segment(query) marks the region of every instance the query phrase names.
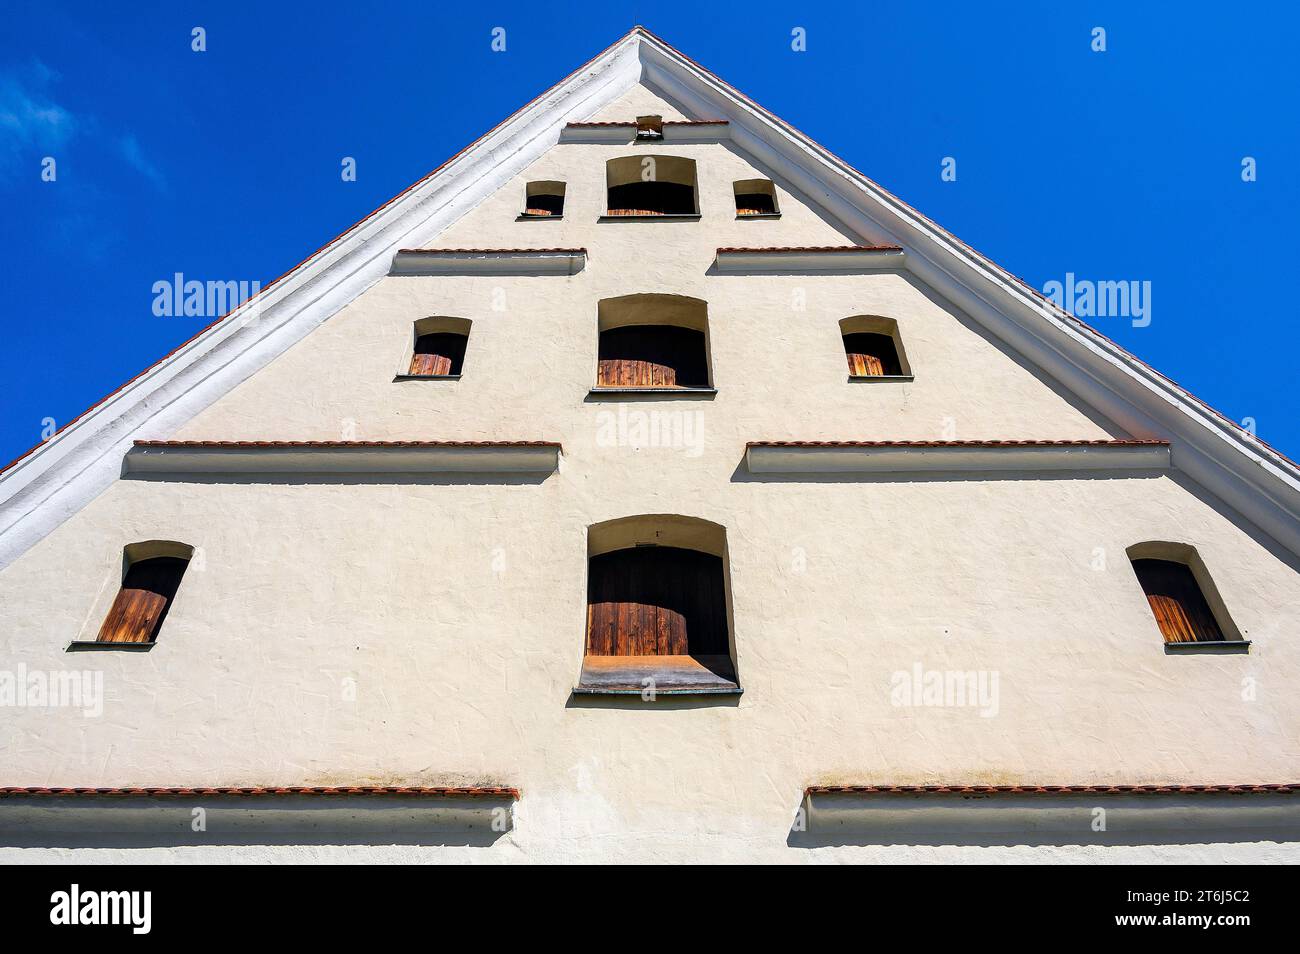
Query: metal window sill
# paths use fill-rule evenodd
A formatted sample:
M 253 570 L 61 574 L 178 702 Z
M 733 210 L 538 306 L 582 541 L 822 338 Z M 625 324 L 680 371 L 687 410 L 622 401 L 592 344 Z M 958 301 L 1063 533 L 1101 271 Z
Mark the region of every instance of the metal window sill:
M 653 698 L 664 696 L 740 695 L 742 691 L 736 678 L 735 668 L 729 657 L 714 655 L 688 656 L 683 655 L 621 656 L 598 656 L 586 655 L 578 681 L 573 689 L 574 695 L 637 696 L 650 692 Z
M 901 374 L 899 375 L 849 375 L 847 380 L 851 383 L 866 382 L 912 382 L 914 379 L 914 375 L 908 374 Z
M 516 221 L 551 220 L 560 220 L 564 218 L 563 214 L 551 215 L 530 215 L 522 213 L 517 216 Z
M 778 212 L 776 213 L 766 213 L 744 214 L 737 213 L 736 220 L 747 220 L 754 219 L 765 220 L 780 219 L 782 214 Z
M 72 640 L 67 646 L 65 652 L 100 651 L 113 651 L 146 652 L 152 649 L 157 643 L 153 641 L 147 642 L 102 642 L 95 640 Z
M 681 697 L 686 696 L 740 696 L 744 691 L 740 686 L 720 687 L 690 687 L 672 688 L 656 687 L 653 692 L 654 697 L 665 696 Z M 623 688 L 611 688 L 595 686 L 584 686 L 580 684 L 573 687 L 572 694 L 586 696 L 642 696 L 649 689 Z
M 463 375 L 459 374 L 437 375 L 403 374 L 396 374 L 393 381 L 412 381 L 435 380 L 440 381 L 453 380 L 460 380 Z
M 1248 653 L 1251 644 L 1251 640 L 1219 640 L 1221 641 L 1165 642 L 1164 647 L 1166 654 L 1223 654 Z

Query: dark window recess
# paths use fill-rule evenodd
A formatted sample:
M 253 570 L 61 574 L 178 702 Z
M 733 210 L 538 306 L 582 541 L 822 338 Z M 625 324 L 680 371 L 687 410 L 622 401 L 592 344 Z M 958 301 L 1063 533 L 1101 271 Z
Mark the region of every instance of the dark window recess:
M 887 334 L 867 332 L 845 334 L 843 338 L 850 376 L 869 376 L 900 375 L 902 371 L 896 347 L 893 338 Z
M 775 201 L 771 195 L 763 193 L 737 193 L 736 198 L 737 215 L 771 215 L 776 213 Z
M 120 589 L 98 634 L 98 642 L 129 643 L 146 643 L 155 641 L 168 612 L 188 563 L 187 559 L 172 557 L 158 557 L 136 561 L 131 564 Z
M 663 121 L 661 115 L 647 115 L 636 117 L 637 139 L 643 140 L 650 139 L 663 139 Z
M 461 373 L 467 342 L 467 336 L 455 333 L 442 332 L 420 335 L 416 342 L 409 372 L 411 375 L 434 376 L 456 375 Z
M 599 344 L 598 385 L 605 387 L 708 387 L 708 379 L 704 332 L 670 325 L 635 325 L 611 329 L 600 333 Z
M 696 212 L 694 186 L 662 181 L 642 182 L 638 181 L 608 188 L 608 215 L 690 215 Z
M 1140 559 L 1132 561 L 1136 575 L 1146 595 L 1165 642 L 1192 642 L 1221 641 L 1225 638 L 1190 568 L 1182 563 L 1156 559 Z
M 525 214 L 531 216 L 559 216 L 563 214 L 564 196 L 557 194 L 535 194 L 528 197 Z
M 716 556 L 692 550 L 669 547 L 635 547 L 590 558 L 588 598 L 588 654 L 594 656 L 726 656 L 729 652 L 722 560 Z

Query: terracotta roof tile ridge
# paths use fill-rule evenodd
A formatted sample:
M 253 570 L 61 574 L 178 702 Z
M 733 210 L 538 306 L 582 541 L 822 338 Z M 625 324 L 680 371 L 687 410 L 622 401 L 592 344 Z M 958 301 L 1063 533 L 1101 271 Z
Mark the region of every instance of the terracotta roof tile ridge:
M 343 795 L 402 795 L 436 797 L 503 797 L 517 799 L 521 796 L 517 788 L 501 786 L 384 786 L 359 785 L 322 787 L 308 786 L 216 786 L 68 787 L 39 786 L 27 787 L 0 787 L 0 797 L 26 796 L 80 797 L 91 796 L 132 797 L 255 796 L 306 795 L 338 796 Z

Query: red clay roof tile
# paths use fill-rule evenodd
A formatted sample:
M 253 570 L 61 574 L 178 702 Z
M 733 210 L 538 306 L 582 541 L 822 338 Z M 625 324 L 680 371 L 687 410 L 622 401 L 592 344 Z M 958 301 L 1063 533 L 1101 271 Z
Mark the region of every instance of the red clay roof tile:
M 1065 785 L 819 785 L 805 788 L 805 796 L 843 793 L 848 794 L 1052 794 L 1061 795 L 1084 794 L 1256 794 L 1268 793 L 1300 794 L 1300 783 L 1260 783 L 1256 784 L 1160 784 L 1143 785 L 1129 784 Z
M 830 253 L 876 251 L 885 252 L 903 251 L 901 246 L 889 244 L 876 245 L 817 246 L 803 247 L 720 247 L 716 249 L 716 254 L 789 253 Z
M 521 795 L 515 787 L 481 786 L 456 787 L 438 786 L 430 787 L 408 786 L 347 786 L 325 787 L 294 786 L 272 787 L 192 787 L 0 787 L 0 797 L 27 796 L 82 797 L 86 796 L 141 797 L 246 796 L 305 795 L 339 796 L 398 795 L 429 797 L 492 797 L 518 799 Z
M 590 121 L 586 122 L 570 122 L 565 125 L 569 128 L 585 128 L 636 127 L 637 123 L 633 121 Z M 662 123 L 663 126 L 694 126 L 729 125 L 729 121 L 721 119 L 711 119 L 707 120 L 667 120 Z
M 403 248 L 398 250 L 398 254 L 450 255 L 467 254 L 576 254 L 586 255 L 588 251 L 584 248 L 462 248 L 440 249 L 414 248 Z
M 1033 447 L 1072 447 L 1169 446 L 1169 441 L 1154 439 L 1066 439 L 1062 440 L 968 440 L 964 441 L 924 440 L 889 441 L 799 441 L 795 440 L 777 441 L 752 441 L 747 443 L 746 447 L 833 447 L 856 448 L 920 448 Z
M 560 442 L 523 440 L 515 441 L 423 441 L 415 440 L 393 441 L 207 441 L 200 440 L 135 440 L 133 446 L 147 448 L 327 448 L 449 448 L 536 447 L 561 447 Z

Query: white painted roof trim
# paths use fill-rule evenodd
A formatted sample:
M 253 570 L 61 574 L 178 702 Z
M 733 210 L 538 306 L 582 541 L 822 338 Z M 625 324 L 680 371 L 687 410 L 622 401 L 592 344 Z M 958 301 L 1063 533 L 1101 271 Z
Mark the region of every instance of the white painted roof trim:
M 467 250 L 400 249 L 393 258 L 392 275 L 441 275 L 462 274 L 505 275 L 573 275 L 584 268 L 587 255 L 585 249 L 563 250 Z
M 1021 446 L 954 446 L 750 445 L 746 451 L 747 468 L 754 474 L 905 473 L 938 473 L 961 474 L 989 472 L 1090 472 L 1159 471 L 1170 467 L 1170 448 L 1166 445 L 1062 445 Z
M 646 82 L 690 112 L 729 119 L 733 144 L 815 201 L 862 244 L 899 244 L 907 250 L 907 268 L 988 330 L 1136 438 L 1168 438 L 1178 445 L 1178 468 L 1292 552 L 1300 555 L 1300 469 L 1278 452 L 1223 418 L 1136 358 L 1031 291 L 1017 279 L 784 122 L 762 110 L 737 91 L 654 37 L 646 36 L 640 51 Z

